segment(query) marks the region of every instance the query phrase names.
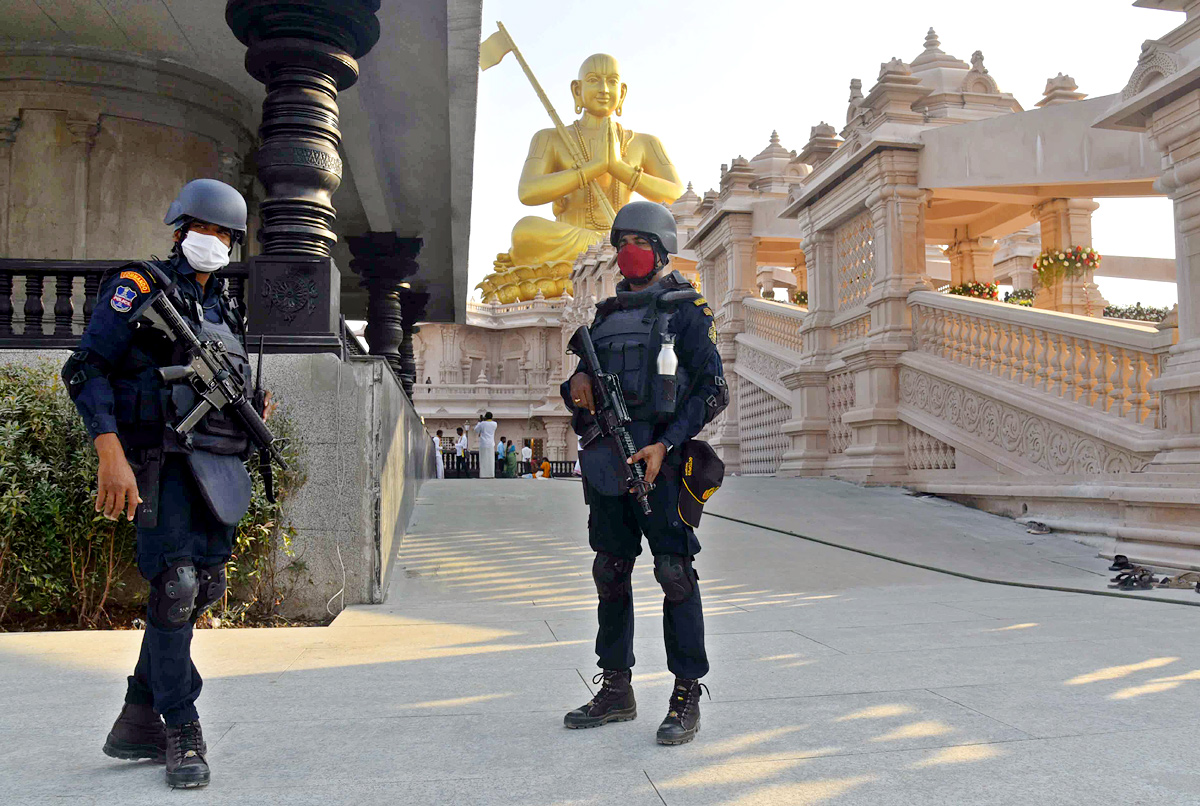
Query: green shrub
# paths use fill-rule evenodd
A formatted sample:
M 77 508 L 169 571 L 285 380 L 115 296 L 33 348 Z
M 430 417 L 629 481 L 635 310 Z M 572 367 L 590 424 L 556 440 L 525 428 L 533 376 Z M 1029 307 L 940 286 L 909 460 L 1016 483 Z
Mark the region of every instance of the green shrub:
M 1162 321 L 1170 312 L 1172 308 L 1166 307 L 1143 306 L 1138 302 L 1132 306 L 1107 306 L 1103 314 L 1107 317 L 1157 323 Z
M 0 363 L 0 630 L 33 621 L 60 624 L 67 620 L 81 628 L 115 626 L 110 610 L 134 563 L 135 529 L 127 520 L 108 521 L 94 511 L 97 457 L 83 424 L 58 377 L 59 367 L 45 363 L 33 367 Z M 276 469 L 277 505 L 267 504 L 257 472 L 251 510 L 238 527 L 229 577 L 231 590 L 224 607 L 253 615 L 269 615 L 287 593 L 276 581 L 278 567 L 287 561 L 292 531 L 283 520 L 280 505 L 304 483 L 305 476 L 298 459 L 302 448 L 293 438 L 284 448 L 293 470 L 283 474 Z M 294 427 L 281 412 L 271 419 L 272 430 L 281 436 L 291 435 Z

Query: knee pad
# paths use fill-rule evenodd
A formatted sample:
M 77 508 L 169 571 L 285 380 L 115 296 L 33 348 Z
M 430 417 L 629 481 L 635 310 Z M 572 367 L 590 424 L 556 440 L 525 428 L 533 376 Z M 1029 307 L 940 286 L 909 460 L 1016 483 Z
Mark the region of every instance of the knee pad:
M 662 588 L 668 602 L 679 603 L 689 599 L 695 591 L 696 576 L 692 564 L 691 558 L 683 555 L 665 554 L 655 556 L 654 576 Z
M 227 587 L 225 566 L 221 565 L 196 568 L 198 586 L 198 590 L 193 618 L 197 617 L 223 597 Z
M 198 592 L 198 582 L 196 569 L 190 561 L 176 562 L 155 578 L 151 585 L 149 616 L 155 626 L 165 629 L 174 629 L 188 624 L 193 612 Z
M 635 560 L 619 557 L 603 552 L 597 552 L 593 565 L 593 577 L 595 581 L 598 595 L 602 601 L 613 602 L 619 601 L 631 594 L 631 575 Z

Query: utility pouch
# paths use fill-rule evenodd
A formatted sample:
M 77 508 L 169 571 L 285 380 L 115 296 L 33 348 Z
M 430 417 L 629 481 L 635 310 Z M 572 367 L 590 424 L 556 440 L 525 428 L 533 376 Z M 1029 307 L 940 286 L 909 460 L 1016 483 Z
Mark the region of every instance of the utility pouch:
M 160 449 L 150 449 L 139 452 L 138 461 L 131 461 L 131 467 L 134 472 L 139 495 L 142 500 L 136 511 L 135 522 L 137 527 L 151 529 L 157 527 L 159 514 L 160 483 L 163 453 Z

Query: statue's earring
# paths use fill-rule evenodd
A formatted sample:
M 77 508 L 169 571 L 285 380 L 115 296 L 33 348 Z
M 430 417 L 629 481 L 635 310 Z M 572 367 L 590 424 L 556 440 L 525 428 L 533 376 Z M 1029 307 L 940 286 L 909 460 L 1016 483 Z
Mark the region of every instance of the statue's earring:
M 623 100 L 617 107 L 615 111 L 615 112 L 617 116 L 621 116 L 622 115 L 623 105 Z
M 575 102 L 574 111 L 578 116 L 582 111 L 582 105 L 577 99 Z

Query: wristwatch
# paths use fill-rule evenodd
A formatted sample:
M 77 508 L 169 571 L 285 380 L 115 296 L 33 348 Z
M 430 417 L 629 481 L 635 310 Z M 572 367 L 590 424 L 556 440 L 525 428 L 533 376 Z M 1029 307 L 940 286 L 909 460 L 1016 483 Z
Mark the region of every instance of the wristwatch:
M 671 451 L 675 448 L 675 445 L 669 440 L 665 438 L 661 438 L 657 441 L 661 444 L 666 448 L 666 453 L 669 455 Z

